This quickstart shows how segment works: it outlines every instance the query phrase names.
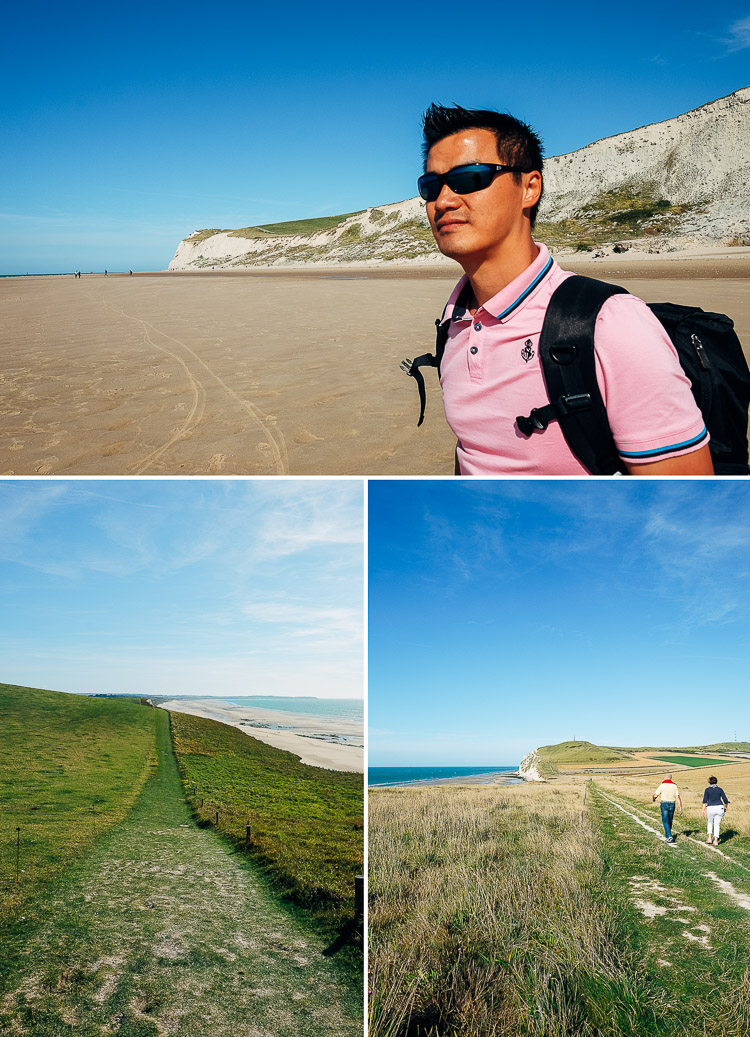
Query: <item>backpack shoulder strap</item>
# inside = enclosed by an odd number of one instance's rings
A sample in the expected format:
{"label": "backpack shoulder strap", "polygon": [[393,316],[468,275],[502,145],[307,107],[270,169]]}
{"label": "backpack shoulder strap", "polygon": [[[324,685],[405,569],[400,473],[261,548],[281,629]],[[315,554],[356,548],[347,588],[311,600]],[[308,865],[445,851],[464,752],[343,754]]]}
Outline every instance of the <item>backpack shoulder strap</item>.
{"label": "backpack shoulder strap", "polygon": [[570,449],[591,474],[611,474],[624,469],[613,439],[596,376],[594,341],[595,323],[602,305],[613,295],[625,293],[623,288],[587,277],[574,275],[564,280],[553,293],[545,317],[539,343],[539,355],[549,399],[548,405],[532,410],[529,416],[517,418],[519,430],[527,436],[547,428],[550,421],[557,420]]}
{"label": "backpack shoulder strap", "polygon": [[[423,423],[426,403],[426,392],[424,378],[420,369],[425,366],[437,368],[439,377],[441,364],[447,340],[450,321],[445,319],[448,303],[446,303],[441,318],[435,320],[436,330],[435,354],[425,353],[412,360],[406,359],[401,362],[400,368],[407,374],[414,378],[417,384],[420,402],[420,416],[418,422],[418,428]],[[471,284],[467,282],[455,303],[454,310],[460,307],[465,308],[471,291]]]}

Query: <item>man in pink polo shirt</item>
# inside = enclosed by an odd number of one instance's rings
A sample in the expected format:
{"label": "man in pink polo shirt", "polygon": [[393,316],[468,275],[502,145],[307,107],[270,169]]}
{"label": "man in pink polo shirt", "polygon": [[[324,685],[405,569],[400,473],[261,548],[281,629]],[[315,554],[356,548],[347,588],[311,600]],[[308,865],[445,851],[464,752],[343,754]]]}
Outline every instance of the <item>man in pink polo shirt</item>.
{"label": "man in pink polo shirt", "polygon": [[[441,366],[441,379],[447,421],[457,437],[456,473],[471,475],[582,475],[590,474],[570,450],[557,421],[524,437],[515,419],[546,403],[547,393],[538,355],[539,335],[552,292],[570,274],[555,264],[545,246],[534,241],[532,232],[543,188],[541,143],[532,129],[507,114],[430,106],[424,117],[425,172],[418,182],[438,248],[461,265],[465,272],[449,299],[444,319],[448,324],[448,337]],[[675,351],[664,329],[641,300],[623,293],[606,300],[597,319],[594,340],[597,377],[617,449],[628,473],[647,475],[704,475],[713,473],[705,425]]]}

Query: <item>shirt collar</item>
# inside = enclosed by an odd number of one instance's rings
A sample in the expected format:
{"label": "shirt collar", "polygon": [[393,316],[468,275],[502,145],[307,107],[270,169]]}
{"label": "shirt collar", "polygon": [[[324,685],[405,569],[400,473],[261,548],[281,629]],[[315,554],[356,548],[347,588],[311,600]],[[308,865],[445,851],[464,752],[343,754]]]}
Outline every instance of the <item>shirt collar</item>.
{"label": "shirt collar", "polygon": [[[534,261],[514,280],[479,308],[500,321],[505,321],[525,302],[552,270],[554,263],[547,247],[542,243],[536,243],[539,251]],[[455,287],[446,306],[445,320],[457,321],[474,319],[467,309],[467,295],[470,290],[468,278],[465,274]]]}

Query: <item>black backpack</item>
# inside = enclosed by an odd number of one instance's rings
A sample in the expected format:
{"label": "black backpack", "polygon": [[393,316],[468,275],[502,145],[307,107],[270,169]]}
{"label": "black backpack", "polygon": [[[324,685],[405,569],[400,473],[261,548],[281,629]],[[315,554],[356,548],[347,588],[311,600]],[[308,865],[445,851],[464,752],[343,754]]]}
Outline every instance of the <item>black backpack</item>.
{"label": "black backpack", "polygon": [[[602,304],[613,295],[626,292],[623,288],[583,276],[572,276],[561,283],[552,295],[539,340],[539,355],[549,397],[548,402],[517,418],[518,429],[525,436],[544,431],[551,421],[557,420],[571,450],[592,475],[606,475],[625,470],[615,445],[596,377],[594,353],[594,326]],[[748,475],[748,407],[750,403],[750,373],[731,319],[723,314],[707,313],[699,308],[659,302],[648,306],[664,327],[675,348],[710,435],[710,450],[716,475]],[[440,366],[447,338],[448,325],[438,321],[436,355],[426,354],[400,366],[418,382],[421,403],[420,426],[424,416],[425,392],[420,366]]]}

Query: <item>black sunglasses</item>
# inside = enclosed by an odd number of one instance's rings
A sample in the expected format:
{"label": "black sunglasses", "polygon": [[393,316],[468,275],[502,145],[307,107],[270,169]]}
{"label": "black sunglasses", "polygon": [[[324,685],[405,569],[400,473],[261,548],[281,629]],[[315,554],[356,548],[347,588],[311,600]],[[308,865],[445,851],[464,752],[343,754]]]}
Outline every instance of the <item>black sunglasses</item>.
{"label": "black sunglasses", "polygon": [[486,189],[499,174],[506,172],[530,172],[530,170],[519,167],[499,164],[475,163],[455,167],[444,174],[426,173],[417,180],[419,194],[427,202],[435,202],[445,184],[455,193],[462,195]]}

